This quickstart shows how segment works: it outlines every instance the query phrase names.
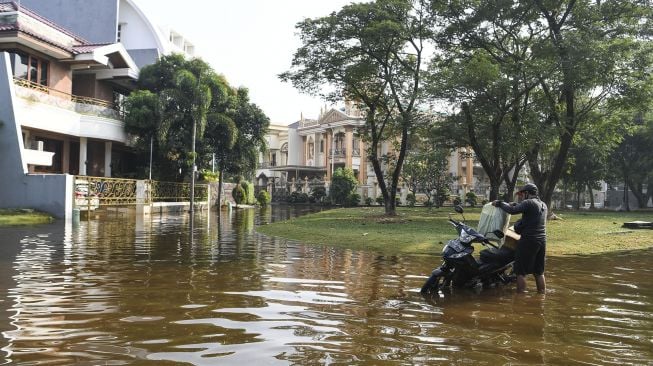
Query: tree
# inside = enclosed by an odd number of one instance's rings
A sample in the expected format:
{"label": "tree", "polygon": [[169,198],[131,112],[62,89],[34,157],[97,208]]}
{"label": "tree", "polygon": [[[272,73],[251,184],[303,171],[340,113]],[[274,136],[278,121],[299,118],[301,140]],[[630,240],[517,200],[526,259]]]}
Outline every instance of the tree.
{"label": "tree", "polygon": [[162,57],[157,63],[142,68],[138,83],[141,90],[131,94],[126,100],[126,130],[140,139],[141,146],[152,137],[156,138],[155,156],[158,163],[157,175],[159,179],[180,180],[189,175],[192,170],[196,156],[192,151],[193,141],[196,137],[202,139],[213,98],[209,82],[216,79],[215,72],[203,61],[199,59],[186,60],[180,55],[174,54]]}
{"label": "tree", "polygon": [[217,125],[215,132],[218,140],[228,141],[219,136],[226,133],[230,133],[230,139],[236,137],[232,145],[223,144],[220,149],[214,150],[217,164],[220,172],[219,191],[218,198],[220,202],[224,174],[227,173],[233,176],[242,175],[250,177],[255,169],[258,157],[258,152],[265,148],[265,135],[269,126],[269,119],[259,107],[250,102],[248,90],[244,88],[235,89],[231,102],[232,106],[228,110],[229,119],[224,119],[224,123],[231,121],[230,129],[226,130]]}
{"label": "tree", "polygon": [[532,28],[524,27],[529,7],[521,3],[506,1],[486,1],[480,2],[452,1],[446,12],[448,22],[445,31],[440,34],[438,40],[443,50],[442,55],[432,63],[433,74],[429,79],[429,91],[434,97],[452,104],[455,109],[451,115],[438,122],[441,135],[449,140],[452,147],[473,148],[473,156],[482,166],[490,181],[490,200],[497,200],[502,183],[506,185],[508,194],[512,195],[519,173],[526,161],[526,152],[532,138],[529,126],[535,122],[529,111],[532,90],[537,86],[537,78],[531,65],[533,56],[531,49],[534,36]]}
{"label": "tree", "polygon": [[624,105],[634,105],[650,97],[643,89],[651,80],[648,70],[652,63],[650,47],[645,40],[646,25],[650,23],[652,9],[646,1],[630,0],[618,0],[598,1],[582,0],[554,1],[532,0],[533,9],[538,13],[537,21],[528,23],[541,37],[534,49],[540,69],[541,111],[541,137],[528,154],[530,172],[535,182],[541,189],[543,200],[549,205],[555,188],[562,174],[576,135],[599,110],[606,118]]}
{"label": "tree", "polygon": [[358,182],[356,177],[351,169],[338,168],[334,171],[329,191],[329,197],[332,203],[337,204],[345,204],[348,198],[355,190]]}
{"label": "tree", "polygon": [[[636,120],[635,126],[626,134],[623,140],[619,145],[612,153],[609,158],[610,166],[612,173],[611,180],[614,184],[619,182],[624,184],[624,205],[626,210],[630,210],[630,205],[628,199],[628,190],[630,190],[637,199],[638,207],[642,208],[646,207],[648,202],[653,196],[653,158],[650,152],[653,141],[653,119],[650,114],[645,117],[640,115]],[[648,187],[644,193],[644,186]]]}
{"label": "tree", "polygon": [[[301,91],[324,96],[327,100],[338,101],[343,98],[356,103],[365,115],[365,127],[359,131],[367,147],[367,153],[383,195],[386,215],[395,215],[395,197],[401,171],[406,154],[408,136],[415,126],[414,116],[422,96],[422,80],[426,64],[427,48],[434,24],[429,2],[424,0],[377,0],[376,2],[348,5],[326,17],[305,20],[297,25],[303,45],[295,52],[291,70],[280,75],[282,80],[290,81]],[[396,142],[398,146],[396,153],[389,156],[380,156],[382,142]]]}
{"label": "tree", "polygon": [[402,172],[402,176],[409,188],[414,193],[424,193],[427,197],[427,205],[434,204],[437,208],[441,206],[451,192],[451,185],[456,177],[448,173],[449,164],[449,160],[452,150],[439,142],[436,129],[432,129],[422,133],[418,134],[418,138],[412,140]]}

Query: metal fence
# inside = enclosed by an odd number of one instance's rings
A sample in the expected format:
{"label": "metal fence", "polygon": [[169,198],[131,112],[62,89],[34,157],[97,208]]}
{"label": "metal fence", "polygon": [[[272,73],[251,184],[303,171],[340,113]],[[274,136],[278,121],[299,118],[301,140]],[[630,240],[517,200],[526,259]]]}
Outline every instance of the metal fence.
{"label": "metal fence", "polygon": [[[74,176],[74,199],[75,206],[83,210],[94,210],[101,206],[121,206],[141,204],[149,204],[157,202],[190,202],[190,183],[184,183],[166,182],[143,180],[123,179],[102,177]],[[208,184],[195,184],[195,201],[207,201],[209,192]]]}

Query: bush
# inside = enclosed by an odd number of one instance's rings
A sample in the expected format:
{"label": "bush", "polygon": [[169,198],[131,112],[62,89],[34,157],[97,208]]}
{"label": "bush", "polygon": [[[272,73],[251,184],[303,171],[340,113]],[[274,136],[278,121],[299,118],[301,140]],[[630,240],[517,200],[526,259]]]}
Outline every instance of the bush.
{"label": "bush", "polygon": [[395,207],[397,207],[401,206],[401,198],[398,194],[396,197],[395,195]]}
{"label": "bush", "polygon": [[239,185],[244,189],[245,193],[245,203],[248,204],[256,204],[257,201],[255,195],[255,189],[253,184],[247,181],[242,180]]}
{"label": "bush", "polygon": [[261,190],[258,194],[257,196],[257,200],[260,206],[267,206],[271,201],[271,197],[269,193],[265,190]]}
{"label": "bush", "polygon": [[311,203],[312,202],[319,203],[323,201],[324,197],[326,197],[326,188],[324,187],[316,187],[312,189],[312,190],[309,198]]}
{"label": "bush", "polygon": [[351,169],[345,169],[339,168],[334,172],[329,191],[329,196],[332,202],[336,204],[345,204],[347,199],[354,191],[358,182],[356,177]]}
{"label": "bush", "polygon": [[214,182],[218,181],[218,179],[219,173],[210,171],[211,170],[209,170],[204,169],[200,171],[200,177],[199,175],[200,180],[203,180],[209,182]]}
{"label": "bush", "polygon": [[409,207],[414,207],[416,203],[416,197],[414,193],[410,193],[407,195],[406,202]]}
{"label": "bush", "polygon": [[244,203],[246,199],[246,195],[245,191],[239,183],[238,185],[236,185],[232,191],[232,196],[234,200],[237,205]]}
{"label": "bush", "polygon": [[460,205],[462,202],[462,198],[461,200],[460,196],[456,196],[455,198],[454,196],[453,203],[455,205]]}
{"label": "bush", "polygon": [[309,201],[309,198],[307,194],[302,192],[296,191],[294,192],[293,192],[288,196],[287,201],[289,203],[305,203]]}
{"label": "bush", "polygon": [[382,195],[381,196],[377,196],[375,200],[376,200],[376,202],[380,205],[384,205],[384,199]]}
{"label": "bush", "polygon": [[351,193],[347,198],[345,202],[345,206],[350,207],[354,207],[359,205],[361,197],[358,193]]}
{"label": "bush", "polygon": [[366,197],[364,201],[366,206],[370,206],[374,203],[374,199],[370,197]]}
{"label": "bush", "polygon": [[465,202],[471,206],[471,207],[475,207],[477,203],[477,197],[475,193],[473,192],[468,192],[466,195],[466,197]]}

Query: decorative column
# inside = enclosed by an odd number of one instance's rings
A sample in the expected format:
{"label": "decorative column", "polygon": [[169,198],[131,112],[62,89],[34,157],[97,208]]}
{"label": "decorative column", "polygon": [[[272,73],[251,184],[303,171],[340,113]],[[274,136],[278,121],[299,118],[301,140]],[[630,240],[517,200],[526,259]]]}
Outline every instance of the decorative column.
{"label": "decorative column", "polygon": [[112,175],[111,169],[112,155],[112,143],[111,141],[107,141],[106,143],[105,141],[105,156],[104,160],[105,164],[104,171],[105,172],[104,176],[107,177],[111,177]]}
{"label": "decorative column", "polygon": [[67,139],[63,141],[62,163],[62,173],[66,174],[70,174],[70,141]]}
{"label": "decorative column", "polygon": [[79,175],[83,176],[87,175],[87,138],[83,137],[80,137],[79,158]]}
{"label": "decorative column", "polygon": [[348,126],[345,130],[345,144],[346,148],[345,161],[345,167],[349,169],[352,169],[353,163],[352,165],[353,147],[353,128]]}
{"label": "decorative column", "polygon": [[326,137],[325,156],[326,178],[327,181],[331,181],[331,159],[333,141],[333,129],[330,134],[326,131]]}
{"label": "decorative column", "polygon": [[[473,175],[474,165],[473,159],[470,154],[467,160],[467,169],[466,173],[467,177],[467,184],[468,190],[466,191],[471,191],[473,187]],[[472,149],[470,148],[467,150],[469,151]]]}
{"label": "decorative column", "polygon": [[367,157],[366,155],[364,141],[361,139],[359,142],[360,165],[359,168],[359,184],[365,185],[367,182]]}

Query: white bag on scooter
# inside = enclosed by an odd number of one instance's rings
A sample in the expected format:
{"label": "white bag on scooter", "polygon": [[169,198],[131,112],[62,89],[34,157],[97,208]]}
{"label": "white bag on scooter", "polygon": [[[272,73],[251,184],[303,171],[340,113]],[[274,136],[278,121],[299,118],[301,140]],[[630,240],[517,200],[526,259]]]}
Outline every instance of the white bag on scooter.
{"label": "white bag on scooter", "polygon": [[507,213],[498,207],[494,207],[491,203],[488,203],[483,206],[478,225],[477,231],[487,237],[489,240],[503,243],[503,240],[494,234],[494,231],[499,230],[504,233],[505,233],[508,227],[511,215]]}

